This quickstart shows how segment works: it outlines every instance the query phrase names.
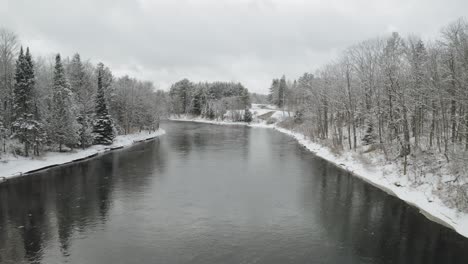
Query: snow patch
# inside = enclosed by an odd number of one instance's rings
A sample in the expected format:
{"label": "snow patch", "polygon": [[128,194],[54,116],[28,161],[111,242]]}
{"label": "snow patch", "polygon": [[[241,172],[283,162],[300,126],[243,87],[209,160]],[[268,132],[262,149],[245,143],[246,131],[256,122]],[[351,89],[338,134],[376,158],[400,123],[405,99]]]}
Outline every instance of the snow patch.
{"label": "snow patch", "polygon": [[137,142],[148,140],[165,134],[164,130],[160,129],[154,132],[143,131],[138,133],[117,136],[114,140],[113,144],[109,145],[95,145],[83,150],[81,149],[76,149],[71,152],[47,152],[43,155],[38,157],[24,157],[2,156],[0,163],[0,183],[10,178],[13,178],[25,175],[29,172],[65,164],[95,156],[105,152],[130,146]]}

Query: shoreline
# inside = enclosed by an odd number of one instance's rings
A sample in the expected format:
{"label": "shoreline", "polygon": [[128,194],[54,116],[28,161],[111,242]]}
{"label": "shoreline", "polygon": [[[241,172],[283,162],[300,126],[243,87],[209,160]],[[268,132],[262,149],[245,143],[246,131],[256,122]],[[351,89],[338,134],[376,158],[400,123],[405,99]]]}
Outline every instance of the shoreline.
{"label": "shoreline", "polygon": [[121,135],[116,137],[113,144],[107,146],[105,145],[94,145],[85,149],[76,149],[72,152],[46,152],[43,156],[31,158],[23,157],[13,159],[6,162],[0,159],[0,184],[5,183],[12,179],[28,176],[35,173],[40,172],[61,166],[67,165],[84,161],[94,158],[100,155],[108,153],[112,151],[130,147],[139,143],[153,140],[167,133],[162,128],[154,132],[150,133],[146,131],[127,135]]}
{"label": "shoreline", "polygon": [[[422,192],[407,186],[398,186],[390,182],[390,180],[380,171],[376,171],[380,168],[365,168],[363,164],[355,163],[355,160],[350,159],[349,155],[337,156],[332,153],[325,147],[319,144],[306,139],[304,135],[287,129],[276,126],[275,124],[269,125],[262,123],[252,123],[221,121],[215,121],[199,119],[184,119],[170,118],[169,121],[203,123],[217,125],[241,125],[256,128],[270,128],[293,138],[303,147],[317,156],[358,178],[392,196],[396,197],[409,205],[418,209],[421,214],[431,221],[437,223],[453,230],[462,236],[468,239],[468,215],[446,206],[438,199],[431,200]],[[390,167],[395,165],[389,165]]]}

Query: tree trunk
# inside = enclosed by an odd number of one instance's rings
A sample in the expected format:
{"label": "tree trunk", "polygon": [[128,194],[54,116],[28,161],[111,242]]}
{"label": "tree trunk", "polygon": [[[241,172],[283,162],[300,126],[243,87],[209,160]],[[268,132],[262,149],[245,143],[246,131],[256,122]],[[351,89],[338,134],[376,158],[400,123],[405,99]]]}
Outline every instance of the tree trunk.
{"label": "tree trunk", "polygon": [[347,126],[348,132],[348,140],[349,148],[351,151],[352,147],[351,134],[351,115],[349,111],[348,114],[348,122]]}
{"label": "tree trunk", "polygon": [[328,138],[328,107],[327,102],[328,101],[324,100],[324,138]]}
{"label": "tree trunk", "polygon": [[28,157],[29,155],[28,143],[25,141],[24,144],[24,148],[25,156]]}
{"label": "tree trunk", "polygon": [[455,91],[456,85],[455,80],[452,80],[452,88],[450,92],[452,97],[450,105],[450,115],[451,113],[450,119],[452,123],[451,132],[451,139],[452,143],[455,142],[456,134],[456,102],[454,98],[455,98]]}
{"label": "tree trunk", "polygon": [[407,109],[405,105],[403,105],[403,124],[404,142],[404,146],[405,144],[404,150],[405,160],[406,162],[406,156],[410,154],[411,150],[410,145],[410,135],[408,122],[407,117]]}
{"label": "tree trunk", "polygon": [[465,151],[468,151],[468,110],[465,114]]}
{"label": "tree trunk", "polygon": [[435,130],[436,114],[436,106],[434,100],[432,103],[432,116],[431,127],[429,139],[429,144],[432,149],[433,143],[433,139]]}

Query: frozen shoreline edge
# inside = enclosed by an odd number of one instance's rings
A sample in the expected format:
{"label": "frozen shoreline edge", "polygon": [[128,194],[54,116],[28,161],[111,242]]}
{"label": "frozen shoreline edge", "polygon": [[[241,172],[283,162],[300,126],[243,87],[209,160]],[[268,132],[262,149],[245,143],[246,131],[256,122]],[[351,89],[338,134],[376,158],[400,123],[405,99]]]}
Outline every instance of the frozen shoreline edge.
{"label": "frozen shoreline edge", "polygon": [[[80,150],[76,153],[77,157],[72,156],[67,159],[56,162],[50,161],[49,163],[43,162],[46,164],[36,166],[23,172],[21,171],[12,174],[8,174],[2,175],[0,172],[0,184],[4,184],[10,180],[22,177],[30,176],[30,175],[35,173],[44,171],[61,166],[87,161],[91,159],[111,152],[117,150],[125,149],[143,142],[153,141],[166,133],[164,129],[158,129],[158,130],[145,136],[137,137],[134,139],[130,138],[128,142],[114,144],[109,146],[97,145],[97,149],[90,149]],[[26,163],[31,160],[24,160]],[[136,135],[138,134],[130,134],[130,136]],[[78,155],[81,153],[83,156]],[[1,163],[0,166],[1,169]]]}
{"label": "frozen shoreline edge", "polygon": [[[217,125],[239,125],[257,128],[270,128],[294,138],[300,145],[316,155],[337,167],[344,170],[352,175],[393,196],[416,208],[429,220],[444,226],[453,230],[462,236],[468,239],[468,223],[463,223],[463,219],[456,219],[461,221],[461,223],[451,218],[436,208],[429,202],[424,203],[420,201],[411,200],[410,197],[405,197],[402,190],[397,190],[399,187],[382,183],[370,175],[366,175],[366,173],[359,173],[351,169],[345,164],[332,159],[326,155],[321,155],[317,150],[324,147],[305,138],[302,134],[291,131],[287,129],[281,128],[273,124],[269,125],[260,123],[253,123],[249,124],[244,122],[215,121],[200,119],[188,119],[168,118],[169,121],[203,123]],[[442,205],[438,205],[456,214],[455,210]],[[415,190],[414,189],[411,193],[421,193]]]}

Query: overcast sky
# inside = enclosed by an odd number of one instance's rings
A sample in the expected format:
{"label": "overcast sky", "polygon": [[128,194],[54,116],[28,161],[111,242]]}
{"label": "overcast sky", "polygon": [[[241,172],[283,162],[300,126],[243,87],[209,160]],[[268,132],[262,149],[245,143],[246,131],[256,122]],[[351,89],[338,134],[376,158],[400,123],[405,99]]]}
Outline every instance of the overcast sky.
{"label": "overcast sky", "polygon": [[127,75],[154,82],[157,87],[166,89],[174,82],[185,77],[195,81],[211,81],[218,80],[242,82],[250,91],[266,93],[272,78],[285,74],[292,79],[307,71],[312,71],[335,58],[339,52],[348,46],[360,41],[397,31],[404,35],[414,33],[425,39],[435,38],[442,27],[458,18],[468,14],[468,0],[264,0],[77,0],[73,1],[59,0],[0,0],[0,25],[16,32],[24,45],[30,46],[33,55],[50,55],[59,51],[64,56],[70,56],[78,52],[86,59],[90,59],[94,62],[102,61],[110,67],[116,75]]}

